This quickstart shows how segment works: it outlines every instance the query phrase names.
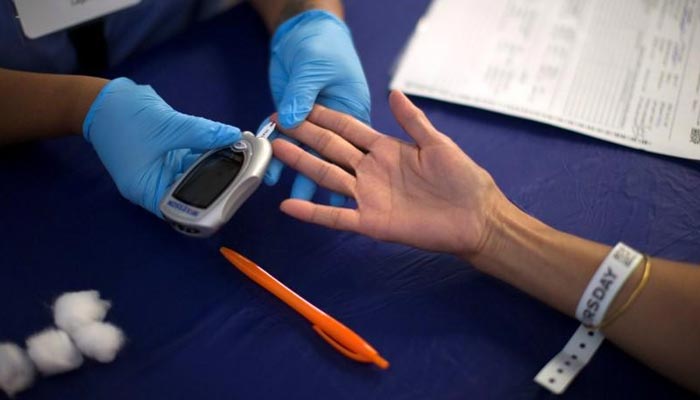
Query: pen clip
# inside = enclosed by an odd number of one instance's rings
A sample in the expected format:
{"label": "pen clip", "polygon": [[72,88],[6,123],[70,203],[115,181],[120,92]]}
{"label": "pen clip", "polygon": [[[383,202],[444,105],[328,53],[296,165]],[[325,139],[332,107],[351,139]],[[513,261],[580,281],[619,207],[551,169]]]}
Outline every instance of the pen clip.
{"label": "pen clip", "polygon": [[312,328],[327,342],[338,351],[344,355],[356,361],[370,363],[374,361],[357,353],[351,351],[334,339],[329,335],[325,332],[324,332],[322,328],[317,325],[313,325]]}

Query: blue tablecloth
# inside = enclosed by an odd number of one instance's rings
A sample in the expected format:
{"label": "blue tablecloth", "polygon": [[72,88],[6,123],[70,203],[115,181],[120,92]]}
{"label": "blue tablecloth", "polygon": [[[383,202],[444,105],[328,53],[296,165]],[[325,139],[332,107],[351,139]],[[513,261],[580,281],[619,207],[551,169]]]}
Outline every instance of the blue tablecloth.
{"label": "blue tablecloth", "polygon": [[[74,372],[41,380],[19,399],[150,399],[157,398],[248,399],[388,399],[543,398],[554,397],[531,381],[536,373],[562,347],[578,323],[449,256],[429,253],[296,222],[278,211],[278,204],[288,194],[291,173],[275,188],[262,187],[224,230],[209,240],[195,240],[180,235],[158,219],[121,198],[90,146],[78,137],[0,149],[0,230],[0,340],[20,341],[53,322],[49,305],[58,294],[70,290],[97,289],[114,304],[107,319],[124,328],[129,342],[114,364],[88,363]],[[429,100],[415,99],[439,129],[449,134],[479,163],[489,170],[506,194],[523,209],[560,229],[611,245],[620,240],[657,256],[700,262],[700,167],[697,163],[635,151],[537,123]],[[198,26],[149,53],[137,56],[113,73],[151,84],[176,109],[253,129],[273,110],[267,82],[268,34],[252,9],[245,5]],[[392,65],[427,5],[427,0],[384,1],[347,1],[347,16],[372,90],[372,121],[379,130],[403,136],[385,103]],[[217,253],[219,245],[231,246],[251,258],[302,295],[361,334],[392,363],[387,372],[346,359],[317,336],[307,322],[233,268]],[[564,398],[691,398],[690,394],[607,343],[567,392]]]}

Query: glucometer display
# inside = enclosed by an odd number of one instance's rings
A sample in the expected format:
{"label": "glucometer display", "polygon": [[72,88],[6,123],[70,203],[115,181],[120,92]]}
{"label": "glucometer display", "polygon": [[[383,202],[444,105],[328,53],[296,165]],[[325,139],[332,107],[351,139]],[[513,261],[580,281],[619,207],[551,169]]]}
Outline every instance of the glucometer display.
{"label": "glucometer display", "polygon": [[242,153],[234,152],[229,149],[222,149],[201,161],[180,185],[173,194],[173,197],[187,204],[203,209],[209,207],[214,200],[220,195],[235,178],[238,174],[243,164],[244,158]]}
{"label": "glucometer display", "polygon": [[242,132],[240,140],[231,145],[210,150],[205,153],[172,185],[160,201],[159,208],[164,218],[177,230],[186,235],[198,237],[207,237],[217,232],[223,225],[227,223],[238,210],[255,191],[263,180],[266,169],[272,157],[272,148],[267,136],[274,131],[275,123],[270,123],[263,128],[258,136],[248,131]]}

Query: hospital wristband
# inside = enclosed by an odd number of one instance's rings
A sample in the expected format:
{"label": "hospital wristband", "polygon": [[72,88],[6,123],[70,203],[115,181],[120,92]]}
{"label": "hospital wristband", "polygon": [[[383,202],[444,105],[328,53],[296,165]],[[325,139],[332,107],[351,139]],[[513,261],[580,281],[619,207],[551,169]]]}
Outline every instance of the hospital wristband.
{"label": "hospital wristband", "polygon": [[635,288],[626,301],[618,309],[611,313],[608,313],[605,318],[596,329],[601,329],[611,324],[625,312],[636,299],[646,285],[649,279],[651,270],[651,261],[649,255],[644,255],[643,259],[644,261],[644,268],[642,276],[639,283]]}
{"label": "hospital wristband", "polygon": [[[578,304],[576,316],[582,323],[561,351],[541,369],[533,380],[555,394],[562,394],[577,375],[591,359],[604,340],[604,335],[597,329],[603,324],[607,325],[624,312],[633,301],[647,282],[649,275],[649,261],[647,257],[622,243],[618,243],[610,252],[601,264],[586,288]],[[646,261],[644,274],[639,284],[624,304],[613,314],[611,319],[605,319],[608,309],[631,274],[640,265],[642,261]]]}
{"label": "hospital wristband", "polygon": [[641,263],[644,258],[643,254],[638,252],[622,243],[618,243],[607,256],[591,279],[580,300],[576,312],[576,318],[588,327],[598,327],[604,319],[608,309],[628,278]]}

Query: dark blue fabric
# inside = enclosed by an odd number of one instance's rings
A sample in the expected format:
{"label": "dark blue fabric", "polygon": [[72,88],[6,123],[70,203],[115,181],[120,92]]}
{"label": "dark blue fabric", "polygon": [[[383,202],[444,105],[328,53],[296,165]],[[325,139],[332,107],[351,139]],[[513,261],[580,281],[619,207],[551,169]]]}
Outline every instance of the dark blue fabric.
{"label": "dark blue fabric", "polygon": [[[287,195],[293,173],[286,173],[278,187],[260,189],[221,233],[206,241],[184,237],[153,216],[122,199],[88,143],[77,137],[0,149],[0,236],[0,339],[21,342],[30,334],[52,323],[49,306],[55,296],[68,290],[97,289],[114,304],[107,318],[123,328],[130,339],[115,363],[103,365],[91,361],[75,372],[41,380],[18,399],[278,399],[452,399],[477,398],[529,399],[556,398],[531,381],[535,374],[564,344],[578,323],[455,259],[296,222],[278,212],[278,204]],[[537,123],[429,100],[415,99],[439,129],[447,133],[492,174],[508,196],[521,207],[557,228],[610,244],[621,240],[652,255],[700,262],[700,168],[697,163],[635,151]],[[245,5],[195,28],[113,72],[152,85],[176,109],[252,129],[273,109],[267,83],[268,34],[251,8]],[[372,121],[380,131],[399,133],[385,100],[392,65],[427,4],[427,0],[384,1],[347,1],[347,19],[366,70],[373,98]],[[222,244],[241,251],[306,298],[357,331],[393,363],[387,372],[348,360],[319,338],[304,320],[228,264],[216,250]],[[688,398],[692,396],[607,342],[562,398]]]}
{"label": "dark blue fabric", "polygon": [[[115,65],[121,62],[131,54],[146,50],[185,29],[191,22],[200,18],[201,11],[211,8],[217,0],[143,0],[138,4],[104,17],[105,23],[104,33],[109,55],[109,65]],[[71,73],[78,67],[75,50],[65,29],[33,40],[25,37],[11,0],[1,0],[0,5],[0,67],[30,71],[58,73]]]}

